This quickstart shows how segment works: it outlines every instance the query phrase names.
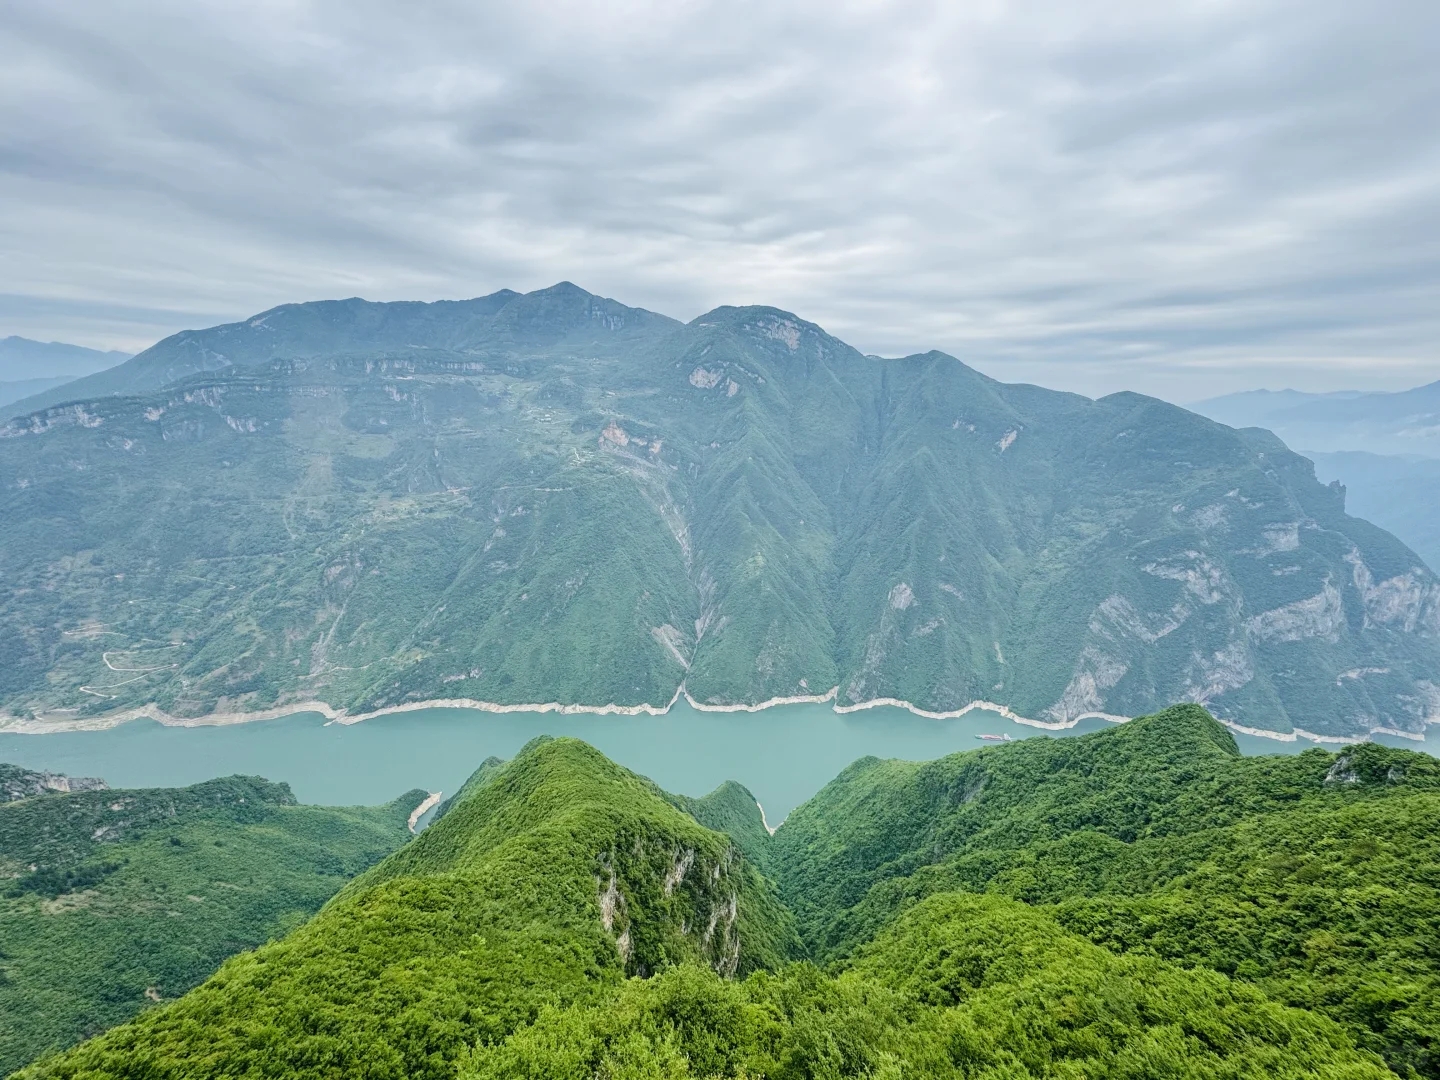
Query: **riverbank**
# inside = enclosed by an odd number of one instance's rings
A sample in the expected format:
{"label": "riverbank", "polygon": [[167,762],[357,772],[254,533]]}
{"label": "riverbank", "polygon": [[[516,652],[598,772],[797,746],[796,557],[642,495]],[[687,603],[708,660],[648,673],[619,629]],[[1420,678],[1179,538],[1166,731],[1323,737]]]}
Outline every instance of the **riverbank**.
{"label": "riverbank", "polygon": [[409,815],[407,825],[410,833],[415,834],[418,821],[432,808],[439,804],[444,792],[436,791],[428,794],[426,799],[421,802]]}
{"label": "riverbank", "polygon": [[[1049,721],[1023,716],[1004,704],[978,699],[954,710],[930,710],[903,699],[884,697],[848,705],[838,704],[838,686],[822,694],[775,697],[756,704],[705,704],[693,698],[682,683],[665,705],[583,705],[554,702],[506,704],[463,698],[445,698],[399,704],[355,715],[322,701],[301,701],[258,711],[219,711],[196,717],[174,717],[153,704],[93,717],[49,716],[36,719],[0,714],[0,733],[45,734],[109,730],[136,719],[148,718],[168,727],[192,728],[225,726],[277,719],[304,713],[318,713],[330,724],[352,725],[383,716],[437,709],[459,709],[495,714],[553,714],[565,716],[665,716],[682,699],[698,713],[751,714],[789,705],[831,703],[835,714],[848,715],[876,708],[895,707],[930,720],[954,720],[976,711],[990,712],[1016,724],[1049,731],[1065,731],[1088,719],[1122,724],[1133,717],[1094,711],[1081,713],[1065,721]],[[1380,726],[1370,729],[1365,735],[1329,736],[1298,728],[1285,732],[1247,726],[1220,717],[1220,722],[1236,733],[1288,743],[1303,739],[1323,746],[1360,743],[1376,733],[1424,743],[1426,735]]]}

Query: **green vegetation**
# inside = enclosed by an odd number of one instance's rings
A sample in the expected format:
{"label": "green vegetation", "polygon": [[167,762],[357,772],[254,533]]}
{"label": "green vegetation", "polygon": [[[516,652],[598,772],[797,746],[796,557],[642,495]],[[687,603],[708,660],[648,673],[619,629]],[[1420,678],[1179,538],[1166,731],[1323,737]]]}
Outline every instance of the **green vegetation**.
{"label": "green vegetation", "polygon": [[1118,957],[1063,932],[1050,918],[1012,901],[952,895],[934,898],[909,912],[835,978],[805,964],[728,985],[709,972],[677,967],[648,982],[630,982],[599,1000],[543,1009],[535,1022],[496,1044],[479,1046],[459,1073],[463,1078],[677,1077],[955,1077],[1018,1080],[1033,1077],[1102,1078],[1203,1077],[1385,1077],[1385,1068],[1355,1052],[1340,1029],[1316,1016],[1274,1004],[1257,991],[1213,973],[1197,975],[1151,959]]}
{"label": "green vegetation", "polygon": [[[124,1021],[155,1002],[179,997],[213,972],[226,957],[288,932],[309,917],[352,876],[383,858],[408,838],[406,818],[426,793],[415,791],[385,807],[332,809],[297,805],[287,786],[255,778],[233,777],[181,789],[95,790],[40,795],[0,805],[0,1051],[0,1074],[8,1073],[48,1049],[63,1048]],[[0,771],[9,780],[25,771],[3,766]]]}
{"label": "green vegetation", "polygon": [[771,862],[806,944],[820,957],[846,957],[921,898],[957,890],[999,894],[1047,909],[1064,927],[1122,954],[1156,956],[1224,973],[1262,988],[1272,999],[1327,1014],[1399,1072],[1440,1077],[1440,763],[1425,755],[1365,744],[1336,755],[1315,749],[1297,756],[1242,758],[1228,733],[1196,706],[1180,706],[1097,735],[1065,740],[1030,740],[919,764],[862,759],[796,812],[776,834]]}
{"label": "green vegetation", "polygon": [[686,325],[563,285],[523,296],[507,292],[457,304],[290,304],[243,323],[176,335],[117,368],[69,385],[0,427],[0,714],[61,720],[152,705],[183,717],[320,700],[355,713],[431,698],[664,706],[681,685],[700,702],[723,704],[837,690],[842,704],[892,696],[938,711],[985,699],[1058,722],[1096,711],[1135,716],[1176,700],[1201,700],[1230,722],[1333,734],[1423,729],[1440,650],[1440,590],[1430,570],[1394,537],[1344,512],[1344,490],[1318,484],[1311,465],[1262,432],[1237,432],[1153,399],[1125,393],[1096,400],[996,382],[939,353],[883,361],[864,356],[805,321],[771,308],[720,308]]}
{"label": "green vegetation", "polygon": [[195,1075],[449,1077],[474,1043],[499,1039],[534,1019],[542,1008],[592,999],[634,976],[689,963],[729,975],[781,964],[796,947],[788,917],[770,888],[725,836],[706,830],[666,801],[656,788],[574,740],[540,740],[459,796],[429,829],[345,888],[320,914],[282,940],[231,960],[193,993],[31,1070],[49,1076],[191,1076]]}
{"label": "green vegetation", "polygon": [[1196,706],[1183,706],[1089,737],[989,747],[928,763],[858,761],[770,837],[746,789],[730,783],[701,800],[670,796],[575,740],[536,739],[510,762],[487,761],[423,834],[350,883],[316,916],[281,940],[229,960],[199,989],[20,1074],[32,1078],[297,1077],[759,1078],[882,1077],[1051,1078],[1440,1077],[1434,1046],[1440,871],[1440,762],[1374,745],[1288,757],[1241,759],[1229,734]]}
{"label": "green vegetation", "polygon": [[678,807],[687,812],[706,827],[728,834],[752,863],[767,871],[771,837],[758,804],[753,794],[741,784],[732,780],[724,783],[703,798],[692,798],[681,796],[666,796]]}

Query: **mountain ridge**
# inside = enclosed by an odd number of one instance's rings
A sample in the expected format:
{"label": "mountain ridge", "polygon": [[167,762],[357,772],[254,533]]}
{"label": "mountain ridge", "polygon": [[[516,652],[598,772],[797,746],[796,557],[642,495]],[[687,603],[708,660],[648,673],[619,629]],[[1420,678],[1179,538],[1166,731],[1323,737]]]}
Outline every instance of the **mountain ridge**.
{"label": "mountain ridge", "polygon": [[[674,320],[590,294],[567,281],[526,295],[507,289],[468,300],[371,302],[358,298],[281,304],[246,319],[201,330],[181,330],[112,368],[10,404],[6,409],[14,416],[92,397],[131,394],[159,388],[197,374],[253,364],[280,357],[296,359],[379,348],[412,347],[409,338],[424,336],[449,316],[453,325],[441,336],[445,346],[463,352],[478,324],[503,316],[502,331],[523,342],[526,328],[535,324],[539,313],[567,308],[572,329],[592,320],[654,319],[679,326]],[[523,302],[513,310],[505,312],[515,301]]]}
{"label": "mountain ridge", "polygon": [[56,341],[44,342],[15,335],[0,338],[0,380],[11,382],[23,380],[36,380],[60,377],[79,378],[130,360],[133,354],[117,350],[99,350]]}
{"label": "mountain ridge", "polygon": [[1199,707],[1185,704],[1094,735],[989,746],[924,763],[861,758],[769,835],[748,790],[732,780],[701,799],[672,796],[576,739],[536,738],[507,762],[487,759],[422,834],[349,883],[321,911],[282,938],[231,958],[198,989],[20,1072],[21,1077],[367,1076],[475,1080],[514,1076],[894,1077],[908,1075],[994,1080],[1055,1076],[1436,1077],[1439,1025],[1429,1005],[1440,974],[1433,955],[1435,822],[1440,822],[1440,768],[1429,756],[1377,746],[1242,759],[1230,735]]}
{"label": "mountain ridge", "polygon": [[[153,706],[176,718],[267,712],[319,701],[351,717],[439,700],[659,710],[683,688],[701,706],[733,708],[836,693],[842,709],[889,698],[944,715],[983,700],[1045,723],[1141,714],[1171,699],[1201,700],[1235,725],[1348,739],[1386,728],[1415,736],[1440,713],[1440,586],[1421,559],[1383,531],[1344,513],[1344,489],[1318,484],[1311,464],[1265,433],[1236,431],[1160,401],[1125,392],[1099,400],[995,381],[939,351],[886,361],[866,357],[813,324],[770,307],[719,307],[685,325],[562,285],[521,297],[499,295],[479,321],[412,304],[367,352],[342,334],[332,353],[224,365],[138,396],[98,397],[35,412],[0,427],[0,497],[8,514],[0,573],[0,621],[13,629],[0,709],[28,724],[88,722]],[[330,339],[326,311],[388,320],[385,305],[278,308],[299,342]],[[244,333],[262,353],[274,332],[244,324]],[[442,336],[416,342],[417,319]]]}
{"label": "mountain ridge", "polygon": [[1296,391],[1249,391],[1196,402],[1193,410],[1235,426],[1259,426],[1271,429],[1296,449],[1328,453],[1348,451],[1398,455],[1419,455],[1434,459],[1440,454],[1440,380],[1402,391],[1345,391],[1318,395]]}

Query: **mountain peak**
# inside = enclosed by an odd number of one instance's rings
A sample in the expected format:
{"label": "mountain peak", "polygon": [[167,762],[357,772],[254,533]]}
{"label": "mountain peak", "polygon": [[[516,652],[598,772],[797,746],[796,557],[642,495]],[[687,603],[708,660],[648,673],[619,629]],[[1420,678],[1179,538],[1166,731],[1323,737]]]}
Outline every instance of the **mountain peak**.
{"label": "mountain peak", "polygon": [[803,319],[792,312],[768,305],[721,305],[692,320],[689,325],[701,325],[717,323],[729,325],[746,325],[761,320],[782,320],[815,332],[824,333],[823,329],[816,324]]}
{"label": "mountain peak", "polygon": [[563,280],[551,286],[520,295],[532,296],[559,295],[577,296],[591,298],[598,298],[593,294],[568,280]]}
{"label": "mountain peak", "polygon": [[1240,751],[1232,734],[1201,705],[1182,702],[1151,715],[1135,719],[1122,726],[1121,732],[1126,739],[1143,741],[1156,758],[1170,754],[1188,755],[1197,751],[1218,751],[1227,757],[1240,757]]}

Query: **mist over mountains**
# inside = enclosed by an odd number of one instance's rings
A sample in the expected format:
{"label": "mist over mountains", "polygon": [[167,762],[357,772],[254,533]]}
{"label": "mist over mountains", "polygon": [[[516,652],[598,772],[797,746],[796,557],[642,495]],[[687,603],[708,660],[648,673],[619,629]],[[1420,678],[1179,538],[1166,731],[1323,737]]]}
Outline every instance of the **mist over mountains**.
{"label": "mist over mountains", "polygon": [[1137,715],[1178,699],[1203,702],[1231,724],[1347,737],[1379,728],[1417,734],[1440,707],[1440,591],[1420,557],[1386,532],[1345,512],[1343,487],[1318,483],[1312,464],[1263,431],[1237,431],[1152,398],[1123,392],[1099,400],[996,381],[939,352],[888,360],[865,356],[807,321],[771,307],[719,308],[686,324],[562,285],[436,304],[345,301],[285,305],[240,323],[174,335],[122,365],[32,400],[0,430],[0,704],[10,715],[57,721],[154,705],[174,715],[250,712],[315,701],[353,714],[433,699],[662,708],[682,689],[702,705],[730,707],[833,693],[842,708],[892,698],[938,713],[986,700],[1051,724],[1097,714]]}
{"label": "mist over mountains", "polygon": [[132,354],[114,350],[105,351],[59,342],[42,342],[12,335],[0,340],[0,381],[63,377],[72,379],[98,372],[128,360]]}
{"label": "mist over mountains", "polygon": [[1440,566],[1440,385],[1439,381],[1397,393],[1347,391],[1327,394],[1262,390],[1228,395],[1191,405],[1194,410],[1234,427],[1266,427],[1292,447],[1314,461],[1321,481],[1341,483],[1348,489],[1350,511],[1398,535],[1433,567]]}
{"label": "mist over mountains", "polygon": [[1287,390],[1277,391],[1259,390],[1233,394],[1198,402],[1189,407],[1201,414],[1235,427],[1265,427],[1296,449],[1326,453],[1348,452],[1440,458],[1440,381],[1399,392],[1370,392],[1348,391],[1318,394]]}

